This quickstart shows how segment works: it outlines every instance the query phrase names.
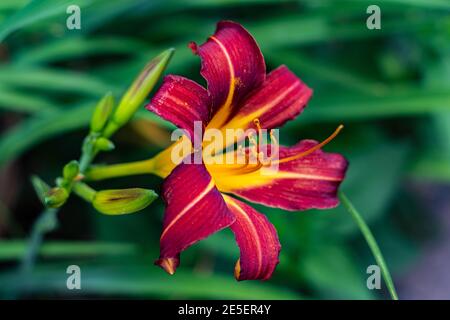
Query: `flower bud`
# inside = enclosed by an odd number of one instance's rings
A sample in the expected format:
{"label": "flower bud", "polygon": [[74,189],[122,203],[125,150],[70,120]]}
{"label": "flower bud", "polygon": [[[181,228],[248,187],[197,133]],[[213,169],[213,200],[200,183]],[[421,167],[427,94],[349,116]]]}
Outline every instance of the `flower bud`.
{"label": "flower bud", "polygon": [[142,210],[155,200],[159,196],[152,190],[137,188],[131,188],[129,189],[122,189],[98,191],[93,200],[93,205],[99,212],[110,215],[118,215],[127,214]]}
{"label": "flower bud", "polygon": [[114,98],[111,93],[107,93],[99,102],[96,107],[93,114],[91,119],[90,128],[92,132],[99,132],[102,130],[110,116],[113,109],[114,102]]}
{"label": "flower bud", "polygon": [[63,176],[65,180],[70,181],[72,180],[78,175],[79,171],[79,165],[77,161],[76,160],[72,160],[64,166],[63,171]]}
{"label": "flower bud", "polygon": [[100,151],[110,151],[114,149],[115,147],[114,143],[108,139],[103,137],[101,137],[97,139],[95,143],[95,148]]}
{"label": "flower bud", "polygon": [[31,179],[32,184],[37,195],[43,204],[45,204],[45,198],[48,193],[50,189],[49,185],[42,180],[42,179],[37,176],[32,176]]}
{"label": "flower bud", "polygon": [[62,206],[66,201],[68,197],[68,193],[66,189],[59,187],[55,187],[48,191],[46,196],[45,197],[45,205],[52,208],[56,208]]}
{"label": "flower bud", "polygon": [[165,69],[173,54],[174,49],[168,49],[152,60],[145,66],[143,70],[123,96],[118,106],[106,128],[103,134],[107,137],[111,136],[116,130],[128,122],[135,113],[139,107],[144,101],[159,79]]}

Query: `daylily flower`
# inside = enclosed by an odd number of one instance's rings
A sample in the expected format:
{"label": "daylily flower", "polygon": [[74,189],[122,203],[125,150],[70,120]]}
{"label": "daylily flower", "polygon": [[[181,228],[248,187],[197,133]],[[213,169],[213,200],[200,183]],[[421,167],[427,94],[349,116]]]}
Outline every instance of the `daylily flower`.
{"label": "daylily flower", "polygon": [[[264,215],[234,196],[256,203],[292,211],[331,208],[338,205],[337,190],[345,175],[347,162],[342,155],[324,152],[319,149],[331,140],[340,128],[322,143],[311,140],[303,140],[291,147],[279,146],[274,140],[269,149],[279,149],[278,170],[272,174],[266,174],[271,168],[263,161],[235,165],[172,163],[170,159],[170,148],[157,156],[158,174],[165,178],[162,189],[162,194],[166,207],[160,243],[160,258],[155,262],[170,274],[174,273],[179,264],[181,252],[193,244],[228,226],[233,232],[240,250],[240,258],[235,265],[235,275],[238,280],[270,278],[279,260],[280,244],[275,228]],[[185,131],[194,140],[194,122],[200,120],[204,129],[215,128],[220,130],[233,129],[254,129],[258,132],[280,127],[301,113],[312,94],[312,90],[285,66],[280,66],[266,75],[265,61],[255,39],[240,25],[230,21],[218,22],[216,31],[201,47],[192,42],[189,47],[202,59],[201,74],[207,81],[207,89],[193,81],[180,76],[168,75],[147,108]],[[217,156],[203,153],[202,158]],[[251,148],[246,148],[245,155],[252,153]]]}

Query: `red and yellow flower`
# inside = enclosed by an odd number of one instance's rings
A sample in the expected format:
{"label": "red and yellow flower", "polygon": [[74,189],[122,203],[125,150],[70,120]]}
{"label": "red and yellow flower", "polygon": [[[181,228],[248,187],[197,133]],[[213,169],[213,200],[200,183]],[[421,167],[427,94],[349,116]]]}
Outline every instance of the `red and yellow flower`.
{"label": "red and yellow flower", "polygon": [[[156,173],[165,178],[162,189],[162,194],[166,207],[160,243],[160,258],[155,262],[172,275],[180,263],[180,253],[193,244],[228,226],[233,231],[240,250],[240,257],[235,266],[235,275],[238,280],[270,278],[279,260],[280,245],[276,230],[265,216],[234,196],[252,202],[292,211],[331,208],[338,205],[337,190],[345,175],[347,162],[342,155],[323,152],[320,148],[332,139],[340,128],[322,144],[312,140],[303,140],[291,147],[278,146],[275,140],[271,147],[276,147],[279,154],[277,160],[277,171],[270,174],[267,161],[247,162],[243,164],[220,164],[205,162],[200,164],[172,163],[169,156],[173,146],[157,156]],[[186,131],[190,137],[195,138],[194,121],[201,121],[203,129],[254,129],[258,132],[281,127],[301,113],[312,95],[312,90],[285,66],[281,66],[267,74],[264,58],[255,40],[241,25],[228,21],[218,22],[217,31],[202,45],[190,44],[191,49],[201,58],[202,64],[200,73],[207,80],[207,89],[193,81],[180,76],[172,75],[165,77],[164,82],[146,108]],[[219,156],[202,152],[203,159]],[[251,148],[247,148],[245,154],[252,152]]]}

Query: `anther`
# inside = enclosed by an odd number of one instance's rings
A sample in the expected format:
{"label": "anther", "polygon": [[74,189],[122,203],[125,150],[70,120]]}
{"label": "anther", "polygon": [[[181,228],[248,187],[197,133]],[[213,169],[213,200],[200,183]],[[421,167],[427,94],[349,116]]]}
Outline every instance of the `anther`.
{"label": "anther", "polygon": [[258,118],[257,118],[253,120],[253,122],[256,127],[259,133],[261,130],[260,122]]}
{"label": "anther", "polygon": [[324,146],[334,139],[344,127],[341,123],[337,128],[330,136],[320,143],[309,149],[296,155],[282,159],[277,161],[277,163],[283,163],[295,160],[306,156],[316,151]]}

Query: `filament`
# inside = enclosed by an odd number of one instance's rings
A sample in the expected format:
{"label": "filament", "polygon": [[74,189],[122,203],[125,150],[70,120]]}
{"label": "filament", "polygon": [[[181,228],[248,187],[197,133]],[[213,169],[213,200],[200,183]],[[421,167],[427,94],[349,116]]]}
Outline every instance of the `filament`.
{"label": "filament", "polygon": [[344,127],[341,123],[337,128],[330,136],[320,143],[309,149],[305,151],[295,155],[277,161],[277,163],[284,163],[298,159],[306,156],[312,153],[321,148],[333,140],[339,133]]}

